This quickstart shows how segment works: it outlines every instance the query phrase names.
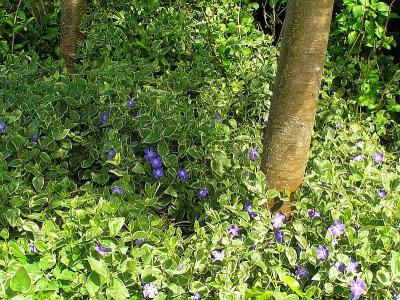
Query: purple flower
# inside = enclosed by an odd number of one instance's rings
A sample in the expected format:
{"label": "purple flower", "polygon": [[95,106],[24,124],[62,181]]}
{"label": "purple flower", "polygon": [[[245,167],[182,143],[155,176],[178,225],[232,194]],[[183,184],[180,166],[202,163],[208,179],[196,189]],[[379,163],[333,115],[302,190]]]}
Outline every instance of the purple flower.
{"label": "purple flower", "polygon": [[106,154],[107,161],[108,160],[113,159],[116,154],[118,152],[114,149],[109,150]]}
{"label": "purple flower", "polygon": [[151,166],[155,169],[158,169],[163,167],[163,163],[161,157],[157,156],[158,157],[152,157],[150,158],[150,162]]}
{"label": "purple flower", "polygon": [[140,114],[140,111],[133,111],[132,114],[135,118],[136,117],[140,116],[141,112]]}
{"label": "purple flower", "polygon": [[276,242],[282,244],[284,243],[284,233],[281,231],[275,230],[274,228],[274,234]]}
{"label": "purple flower", "polygon": [[112,251],[112,249],[110,248],[104,247],[99,243],[97,243],[94,248],[95,248],[96,251],[102,256],[103,256],[107,253],[111,253]]}
{"label": "purple flower", "polygon": [[145,238],[140,238],[136,240],[135,239],[135,244],[138,246],[140,246],[146,243],[147,239]]}
{"label": "purple flower", "polygon": [[384,189],[380,189],[377,191],[377,195],[381,198],[384,198],[387,194],[387,193]]}
{"label": "purple flower", "polygon": [[225,256],[225,251],[222,249],[221,251],[215,250],[214,249],[211,253],[213,257],[213,260],[216,261],[223,261],[223,260]]}
{"label": "purple flower", "polygon": [[183,265],[181,264],[179,264],[177,268],[177,270],[182,270],[183,269]]}
{"label": "purple flower", "polygon": [[267,116],[263,116],[263,121],[265,124],[268,123],[269,119],[269,117]]}
{"label": "purple flower", "polygon": [[361,141],[359,141],[356,143],[356,147],[362,149],[363,147],[363,141],[359,140]]}
{"label": "purple flower", "polygon": [[308,211],[308,215],[310,219],[320,218],[322,217],[320,212],[315,209],[309,209]]}
{"label": "purple flower", "polygon": [[344,234],[345,230],[345,225],[339,221],[335,221],[328,229],[331,234],[333,237],[338,236],[340,236]]}
{"label": "purple flower", "polygon": [[124,190],[123,192],[123,189],[116,185],[111,188],[111,192],[114,194],[118,194],[119,195],[123,194]]}
{"label": "purple flower", "polygon": [[336,262],[335,265],[339,272],[344,272],[345,268],[345,264],[342,262]]}
{"label": "purple flower", "polygon": [[329,255],[329,251],[327,247],[324,245],[317,248],[317,259],[321,260],[325,260],[328,256]]}
{"label": "purple flower", "polygon": [[278,229],[279,228],[285,223],[285,216],[283,214],[277,213],[272,219],[271,221],[274,228]]}
{"label": "purple flower", "polygon": [[155,179],[159,179],[165,175],[164,172],[163,168],[161,166],[160,168],[154,169],[153,170],[153,175]]}
{"label": "purple flower", "polygon": [[353,161],[358,162],[360,162],[364,160],[365,156],[364,154],[360,154],[358,155],[357,155],[353,157]]}
{"label": "purple flower", "polygon": [[109,116],[109,112],[105,111],[100,115],[100,123],[105,123],[107,120]]}
{"label": "purple flower", "polygon": [[133,99],[130,98],[129,100],[128,98],[127,105],[130,109],[131,108],[134,106],[134,102]]}
{"label": "purple flower", "polygon": [[228,230],[227,230],[229,234],[233,237],[239,236],[239,227],[236,226],[232,224],[232,225],[229,226]]}
{"label": "purple flower", "polygon": [[357,268],[359,264],[359,262],[352,258],[351,258],[348,266],[346,270],[348,274],[349,273],[355,273],[357,272]]}
{"label": "purple flower", "polygon": [[257,217],[257,213],[252,211],[249,211],[248,213],[249,217],[254,219],[255,218]]}
{"label": "purple flower", "polygon": [[30,247],[30,251],[34,253],[38,253],[38,250],[35,244],[34,243],[33,241]]}
{"label": "purple flower", "polygon": [[255,218],[257,215],[257,213],[252,211],[251,210],[252,207],[250,203],[248,202],[247,202],[244,204],[243,211],[246,211],[248,214],[250,218]]}
{"label": "purple flower", "polygon": [[297,266],[296,270],[295,271],[296,276],[301,279],[306,278],[308,276],[309,272],[307,268],[302,266]]}
{"label": "purple flower", "polygon": [[37,143],[41,137],[41,135],[39,134],[34,134],[36,135],[32,136],[31,140],[32,142]]}
{"label": "purple flower", "polygon": [[201,300],[201,294],[199,292],[195,292],[193,296],[192,295],[192,300]]}
{"label": "purple flower", "polygon": [[343,126],[342,122],[338,122],[336,126],[337,129],[342,129],[343,127]]}
{"label": "purple flower", "polygon": [[158,291],[156,285],[145,283],[143,286],[143,296],[148,299],[154,299],[158,293]]}
{"label": "purple flower", "polygon": [[382,163],[384,159],[384,155],[382,153],[378,152],[376,152],[373,156],[373,160],[377,163]]}
{"label": "purple flower", "polygon": [[203,188],[199,190],[198,194],[199,198],[206,198],[208,196],[209,192],[207,188]]}
{"label": "purple flower", "polygon": [[255,157],[259,157],[259,153],[257,148],[255,146],[254,148],[250,150],[249,156],[251,161],[253,161],[257,158]]}
{"label": "purple flower", "polygon": [[250,203],[249,202],[245,202],[244,206],[243,207],[243,211],[249,212],[250,211],[252,207]]}
{"label": "purple flower", "polygon": [[150,161],[153,157],[154,158],[158,156],[158,154],[154,149],[153,147],[147,147],[149,148],[144,148],[144,152],[145,154],[144,158],[146,161]]}
{"label": "purple flower", "polygon": [[357,279],[352,281],[351,284],[351,298],[355,300],[358,300],[362,295],[366,293],[367,286],[361,278],[357,278]]}
{"label": "purple flower", "polygon": [[188,178],[188,173],[186,169],[184,168],[179,168],[177,172],[177,174],[180,180],[182,181],[186,181]]}
{"label": "purple flower", "polygon": [[218,120],[219,122],[223,123],[224,121],[221,116],[217,113],[215,113],[214,116],[214,118]]}
{"label": "purple flower", "polygon": [[7,126],[4,122],[0,122],[0,134],[3,134],[5,131],[7,127]]}

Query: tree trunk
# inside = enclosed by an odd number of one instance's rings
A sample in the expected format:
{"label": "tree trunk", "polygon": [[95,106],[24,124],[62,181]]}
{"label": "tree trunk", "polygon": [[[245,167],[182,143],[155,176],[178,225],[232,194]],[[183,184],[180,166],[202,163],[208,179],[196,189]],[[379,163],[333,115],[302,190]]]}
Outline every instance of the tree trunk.
{"label": "tree trunk", "polygon": [[[289,0],[283,28],[283,36],[280,54],[278,61],[277,77],[275,82],[268,123],[264,133],[264,148],[262,160],[262,168],[265,174],[268,187],[293,192],[299,187],[302,182],[306,166],[319,94],[320,82],[328,40],[334,0]],[[286,208],[290,213],[290,208],[286,204]]]}
{"label": "tree trunk", "polygon": [[62,17],[61,22],[61,42],[60,40],[61,55],[64,60],[69,73],[73,72],[75,60],[74,56],[75,54],[78,42],[81,36],[80,29],[80,25],[84,12],[85,4],[85,0],[64,0],[63,7]]}

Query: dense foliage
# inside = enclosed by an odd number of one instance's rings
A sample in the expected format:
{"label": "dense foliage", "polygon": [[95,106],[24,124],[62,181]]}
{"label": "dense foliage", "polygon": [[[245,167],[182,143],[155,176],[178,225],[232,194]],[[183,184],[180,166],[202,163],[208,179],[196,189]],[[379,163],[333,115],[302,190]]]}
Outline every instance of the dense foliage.
{"label": "dense foliage", "polygon": [[[398,116],[393,102],[398,98],[398,86],[389,77],[399,73],[397,65],[387,64],[386,69],[371,67],[378,75],[379,89],[369,90],[368,95],[391,95],[386,102],[357,113],[357,104],[365,105],[357,91],[367,83],[363,72],[360,80],[354,81],[359,64],[350,65],[339,51],[350,44],[351,31],[341,32],[359,22],[353,1],[345,1],[346,7],[337,19],[322,87],[321,98],[304,186],[296,195],[296,209],[291,219],[265,209],[266,202],[279,194],[274,190],[264,191],[265,181],[259,169],[262,131],[266,123],[278,52],[272,37],[259,31],[253,19],[257,5],[240,5],[235,1],[200,1],[190,5],[181,0],[172,5],[153,0],[146,3],[97,3],[96,9],[89,10],[82,26],[86,36],[77,55],[80,60],[76,75],[68,76],[61,62],[45,57],[51,42],[33,52],[21,51],[15,56],[7,55],[0,71],[0,208],[4,213],[0,215],[0,299],[143,299],[317,299],[338,298],[395,299],[400,292],[400,235],[399,230],[400,162],[396,152],[388,152],[400,142],[393,126]],[[384,5],[364,3],[369,10],[378,12],[375,19],[372,13],[362,15],[373,20],[377,29],[385,19]],[[395,46],[394,40],[385,35],[375,37],[366,33],[366,39],[376,39],[374,44]],[[379,59],[379,67],[386,56],[374,51]],[[360,51],[359,58],[364,59],[371,53]],[[281,193],[281,198],[288,202],[288,195]],[[37,31],[26,29],[30,36]]]}

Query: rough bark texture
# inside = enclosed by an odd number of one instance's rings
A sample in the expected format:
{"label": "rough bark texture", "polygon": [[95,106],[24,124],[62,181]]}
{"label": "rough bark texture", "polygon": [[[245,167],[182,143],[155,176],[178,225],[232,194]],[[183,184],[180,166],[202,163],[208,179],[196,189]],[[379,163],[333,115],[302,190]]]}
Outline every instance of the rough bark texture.
{"label": "rough bark texture", "polygon": [[81,36],[80,29],[80,25],[84,12],[85,4],[85,0],[64,0],[61,24],[61,42],[60,40],[61,55],[65,62],[67,68],[70,73],[73,72],[75,60],[74,57],[76,50],[78,42]]}
{"label": "rough bark texture", "polygon": [[[293,192],[297,189],[302,182],[306,166],[319,94],[320,82],[328,40],[334,0],[289,0],[283,30],[282,44],[278,64],[277,75],[270,110],[269,121],[264,133],[264,146],[262,168],[265,174],[268,187]],[[275,200],[270,207],[277,204]]]}

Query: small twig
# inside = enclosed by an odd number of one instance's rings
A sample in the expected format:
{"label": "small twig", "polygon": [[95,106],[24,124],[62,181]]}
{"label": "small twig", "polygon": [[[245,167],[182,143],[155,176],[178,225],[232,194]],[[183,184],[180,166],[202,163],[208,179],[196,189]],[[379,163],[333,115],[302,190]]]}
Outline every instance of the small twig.
{"label": "small twig", "polygon": [[16,11],[14,16],[13,27],[13,32],[11,44],[11,53],[13,54],[14,45],[15,41],[15,26],[18,12],[19,12],[20,7],[22,0],[19,0],[19,3],[18,3]]}

